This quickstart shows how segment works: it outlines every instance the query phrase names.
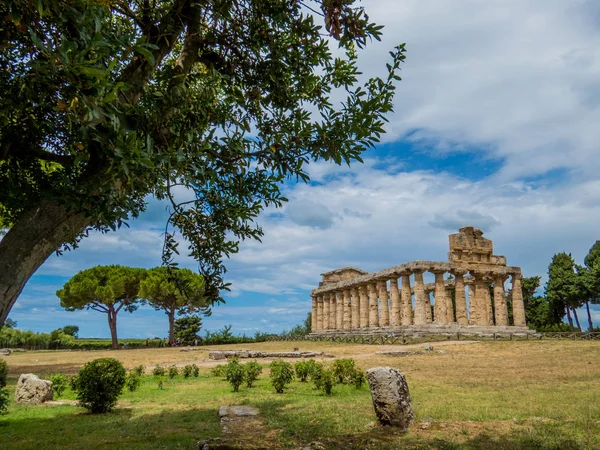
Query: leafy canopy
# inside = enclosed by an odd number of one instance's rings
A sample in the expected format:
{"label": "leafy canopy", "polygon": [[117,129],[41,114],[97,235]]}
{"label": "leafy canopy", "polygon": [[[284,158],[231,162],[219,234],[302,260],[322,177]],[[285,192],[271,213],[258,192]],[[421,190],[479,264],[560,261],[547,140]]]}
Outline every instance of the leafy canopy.
{"label": "leafy canopy", "polygon": [[195,311],[200,311],[208,313],[208,304],[204,294],[204,281],[202,276],[195,273],[189,269],[184,269],[165,267],[159,267],[148,270],[146,278],[140,283],[139,296],[148,302],[156,310],[164,310],[172,313],[177,312],[180,314],[191,313]]}
{"label": "leafy canopy", "polygon": [[359,82],[358,53],[372,39],[380,40],[382,26],[376,26],[353,0],[153,0],[6,0],[0,11],[0,146],[0,227],[16,227],[22,215],[43,201],[54,201],[86,216],[90,227],[103,231],[113,230],[145,211],[148,195],[167,200],[171,208],[165,236],[165,263],[178,251],[174,231],[180,230],[207,281],[207,295],[215,301],[224,287],[222,258],[237,251],[239,240],[263,236],[255,219],[266,205],[282,205],[281,184],[286,179],[308,180],[306,168],[311,161],[326,160],[341,164],[359,160],[362,152],[378,143],[392,101],[400,64],[404,58],[403,44],[390,53],[387,76]]}

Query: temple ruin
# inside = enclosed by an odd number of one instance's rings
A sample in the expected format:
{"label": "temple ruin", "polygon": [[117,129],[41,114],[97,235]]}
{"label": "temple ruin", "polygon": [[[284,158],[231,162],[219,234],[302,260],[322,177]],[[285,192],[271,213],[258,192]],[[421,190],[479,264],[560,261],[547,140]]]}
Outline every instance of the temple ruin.
{"label": "temple ruin", "polygon": [[[424,261],[413,261],[371,273],[352,267],[346,267],[323,273],[319,287],[312,291],[312,334],[324,334],[421,329],[421,330],[460,329],[491,331],[490,327],[499,331],[527,331],[521,284],[521,268],[506,265],[506,257],[494,255],[492,241],[483,237],[483,231],[467,225],[449,236],[448,262]],[[423,275],[426,271],[434,274],[436,282],[425,284]],[[504,283],[511,277],[510,298],[505,290]],[[508,298],[512,301],[512,323],[509,323]]]}

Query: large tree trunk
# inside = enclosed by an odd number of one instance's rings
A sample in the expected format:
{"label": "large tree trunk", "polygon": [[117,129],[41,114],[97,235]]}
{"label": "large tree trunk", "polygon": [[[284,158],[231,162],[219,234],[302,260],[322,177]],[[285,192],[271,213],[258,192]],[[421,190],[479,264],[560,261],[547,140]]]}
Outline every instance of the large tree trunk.
{"label": "large tree trunk", "polygon": [[65,243],[73,241],[89,224],[89,220],[81,213],[74,211],[68,211],[61,205],[51,200],[42,200],[37,206],[26,211],[10,229],[0,242],[0,325],[3,324],[11,309],[29,279],[48,257]]}
{"label": "large tree trunk", "polygon": [[572,332],[574,328],[573,324],[573,321],[570,313],[570,309],[569,306],[565,306],[566,313],[570,327],[570,328]]}
{"label": "large tree trunk", "polygon": [[573,313],[574,316],[576,321],[577,327],[580,333],[582,331],[579,319],[578,320],[578,315],[576,309],[577,308],[572,307]]}
{"label": "large tree trunk", "polygon": [[589,303],[589,299],[587,302],[586,300],[586,305],[588,320],[589,329],[588,331],[592,332],[594,327],[593,328],[593,324]]}
{"label": "large tree trunk", "polygon": [[167,314],[169,318],[169,342],[171,346],[175,343],[174,332],[174,321],[175,311],[173,310],[171,311],[167,311]]}
{"label": "large tree trunk", "polygon": [[115,350],[119,348],[118,340],[117,335],[117,313],[114,308],[114,307],[110,306],[108,313],[108,318],[109,326],[111,334],[112,345],[112,349]]}

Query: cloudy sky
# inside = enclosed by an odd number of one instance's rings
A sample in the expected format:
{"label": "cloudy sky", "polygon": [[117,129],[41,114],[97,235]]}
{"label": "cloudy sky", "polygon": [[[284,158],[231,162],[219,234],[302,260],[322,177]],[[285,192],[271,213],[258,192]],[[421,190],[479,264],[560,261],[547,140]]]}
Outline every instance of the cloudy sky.
{"label": "cloudy sky", "polygon": [[[234,285],[225,305],[217,306],[203,326],[214,331],[229,323],[237,333],[278,332],[302,321],[310,308],[309,291],[317,285],[321,272],[349,265],[373,271],[416,259],[446,260],[448,248],[447,235],[465,224],[479,226],[494,242],[496,254],[506,255],[509,265],[521,266],[525,276],[544,275],[554,252],[569,251],[580,264],[589,249],[600,236],[600,159],[596,156],[600,147],[600,2],[593,0],[375,0],[362,2],[373,21],[385,25],[383,42],[370,46],[361,56],[360,63],[366,75],[384,75],[388,49],[406,41],[407,56],[384,143],[364,156],[365,163],[347,168],[322,163],[310,165],[311,183],[287,186],[285,194],[291,200],[283,209],[266,211],[259,220],[265,231],[263,243],[245,242],[239,254],[228,262],[228,280]],[[75,251],[48,260],[30,281],[10,316],[18,322],[19,328],[46,331],[68,324],[79,324],[81,336],[109,336],[105,315],[94,311],[70,312],[62,311],[55,293],[76,271],[99,264],[117,263],[145,267],[159,266],[165,206],[152,201],[147,213],[125,230],[106,235],[94,234]],[[146,307],[132,314],[120,313],[118,329],[121,337],[165,336],[168,318]],[[595,310],[595,322],[600,324],[600,310]]]}

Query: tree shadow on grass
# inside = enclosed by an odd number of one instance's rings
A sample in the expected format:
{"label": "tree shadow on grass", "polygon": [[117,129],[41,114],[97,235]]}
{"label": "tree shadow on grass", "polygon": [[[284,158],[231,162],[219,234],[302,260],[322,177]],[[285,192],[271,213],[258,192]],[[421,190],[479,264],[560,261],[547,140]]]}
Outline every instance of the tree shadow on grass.
{"label": "tree shadow on grass", "polygon": [[36,408],[47,408],[48,417],[27,417],[27,411],[14,415],[18,417],[0,416],[0,447],[14,449],[120,449],[197,449],[198,440],[220,436],[219,418],[215,410],[197,408],[182,410],[171,410],[136,412],[129,408],[118,408],[107,414],[89,414],[80,408],[60,406],[56,407],[37,406]]}

